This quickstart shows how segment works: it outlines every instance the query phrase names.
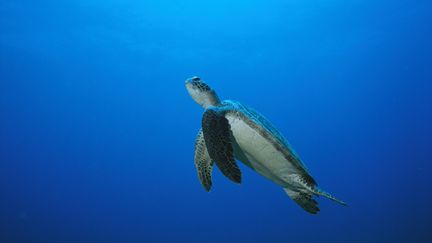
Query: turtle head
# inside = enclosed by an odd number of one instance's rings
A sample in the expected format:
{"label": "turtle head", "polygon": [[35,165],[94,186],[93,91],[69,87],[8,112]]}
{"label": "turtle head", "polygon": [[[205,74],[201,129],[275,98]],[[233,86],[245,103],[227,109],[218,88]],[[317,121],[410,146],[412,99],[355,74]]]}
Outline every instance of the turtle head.
{"label": "turtle head", "polygon": [[192,98],[201,106],[205,109],[209,106],[216,106],[220,104],[220,100],[217,95],[215,91],[198,77],[194,75],[194,77],[187,79],[185,83],[187,89]]}

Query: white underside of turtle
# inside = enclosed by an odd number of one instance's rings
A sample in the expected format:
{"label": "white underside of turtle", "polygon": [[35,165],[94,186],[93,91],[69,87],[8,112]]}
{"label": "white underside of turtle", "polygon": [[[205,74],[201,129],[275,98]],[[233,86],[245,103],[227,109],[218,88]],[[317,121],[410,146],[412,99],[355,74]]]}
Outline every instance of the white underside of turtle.
{"label": "white underside of turtle", "polygon": [[240,168],[236,165],[236,160],[240,161],[261,175],[283,188],[290,198],[309,213],[315,214],[319,211],[318,204],[312,197],[317,196],[323,196],[342,204],[346,204],[318,188],[314,180],[298,156],[278,130],[262,115],[254,110],[238,102],[229,100],[221,102],[215,92],[206,84],[197,77],[186,80],[186,86],[193,99],[205,109],[202,121],[202,129],[199,131],[195,145],[195,164],[201,184],[208,192],[212,185],[211,176],[214,162],[226,177],[237,183],[241,183],[241,175]]}
{"label": "white underside of turtle", "polygon": [[242,162],[256,171],[260,174],[277,184],[284,187],[289,187],[294,185],[294,181],[290,180],[290,175],[301,174],[289,161],[287,161],[284,157],[269,140],[264,137],[255,129],[238,117],[229,114],[226,116],[231,126],[231,130],[233,134],[232,143],[239,146],[234,146],[234,152],[236,159]]}

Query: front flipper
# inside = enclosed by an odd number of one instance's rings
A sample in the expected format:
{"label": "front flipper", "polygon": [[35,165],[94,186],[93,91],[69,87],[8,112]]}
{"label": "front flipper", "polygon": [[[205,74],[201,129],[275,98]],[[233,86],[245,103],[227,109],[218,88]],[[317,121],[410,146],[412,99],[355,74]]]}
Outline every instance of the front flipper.
{"label": "front flipper", "polygon": [[223,174],[231,180],[237,183],[241,183],[241,173],[239,168],[237,164],[234,157],[233,147],[230,140],[231,133],[230,129],[230,125],[228,121],[222,113],[218,111],[214,108],[208,108],[205,112],[202,119],[202,129],[206,146],[211,159],[214,161]]}
{"label": "front flipper", "polygon": [[195,143],[195,150],[194,161],[197,172],[201,183],[205,189],[206,191],[210,191],[212,185],[212,181],[211,176],[213,166],[213,162],[210,157],[207,150],[202,130],[200,130],[197,136]]}

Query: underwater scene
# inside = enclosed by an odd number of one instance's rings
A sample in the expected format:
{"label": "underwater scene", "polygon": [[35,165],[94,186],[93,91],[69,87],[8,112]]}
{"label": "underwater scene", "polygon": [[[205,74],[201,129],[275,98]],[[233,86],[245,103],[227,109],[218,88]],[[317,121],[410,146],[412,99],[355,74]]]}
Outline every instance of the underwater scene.
{"label": "underwater scene", "polygon": [[43,0],[0,0],[0,243],[185,242],[263,242],[432,242],[432,4],[431,0],[345,0],[220,0],[216,1],[180,0],[85,0],[65,1]]}

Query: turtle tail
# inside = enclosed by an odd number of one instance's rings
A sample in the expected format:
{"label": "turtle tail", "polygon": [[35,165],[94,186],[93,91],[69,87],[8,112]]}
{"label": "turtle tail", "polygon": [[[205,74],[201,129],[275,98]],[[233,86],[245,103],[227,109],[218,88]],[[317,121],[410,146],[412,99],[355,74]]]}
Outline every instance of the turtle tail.
{"label": "turtle tail", "polygon": [[333,196],[329,193],[317,187],[316,186],[313,190],[313,193],[316,195],[325,197],[340,204],[344,206],[349,206],[346,203],[341,200],[340,200]]}
{"label": "turtle tail", "polygon": [[322,196],[327,198],[340,204],[345,206],[349,206],[346,203],[341,200],[340,200],[333,196],[329,193],[321,189],[314,183],[312,184],[307,182],[304,178],[297,176],[296,178],[295,176],[295,181],[303,186],[303,188],[307,190],[310,193],[318,196]]}

